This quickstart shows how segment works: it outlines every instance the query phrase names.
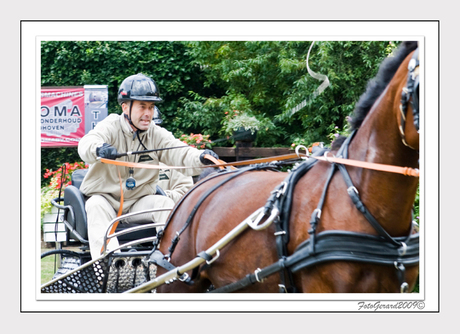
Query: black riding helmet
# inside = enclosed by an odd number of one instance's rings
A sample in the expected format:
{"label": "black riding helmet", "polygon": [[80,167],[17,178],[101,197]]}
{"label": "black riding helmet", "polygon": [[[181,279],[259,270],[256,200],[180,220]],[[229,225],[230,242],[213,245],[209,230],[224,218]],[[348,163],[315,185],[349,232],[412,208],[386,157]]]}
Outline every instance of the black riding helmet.
{"label": "black riding helmet", "polygon": [[[120,105],[124,104],[123,103],[135,100],[142,101],[149,101],[157,103],[160,103],[164,101],[161,99],[159,89],[154,80],[147,76],[141,73],[137,73],[139,74],[128,76],[122,83],[119,88],[117,100]],[[130,105],[129,116],[125,115],[130,124],[134,126],[139,131],[143,131],[139,129],[132,123],[131,116],[132,102]]]}
{"label": "black riding helmet", "polygon": [[157,106],[154,107],[154,112],[153,121],[156,125],[160,125],[163,121],[162,116],[162,114]]}
{"label": "black riding helmet", "polygon": [[153,79],[141,73],[129,76],[122,83],[119,88],[118,93],[118,102],[121,106],[122,103],[134,100],[145,101],[151,101],[156,103],[160,103],[163,101],[160,96],[159,88]]}

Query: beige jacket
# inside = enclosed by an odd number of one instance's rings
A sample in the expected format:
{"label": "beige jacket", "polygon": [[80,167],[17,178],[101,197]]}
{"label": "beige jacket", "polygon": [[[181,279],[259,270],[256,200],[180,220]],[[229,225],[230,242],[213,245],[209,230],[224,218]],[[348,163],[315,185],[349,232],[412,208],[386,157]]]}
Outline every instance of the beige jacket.
{"label": "beige jacket", "polygon": [[165,191],[166,195],[170,198],[176,203],[192,188],[194,184],[192,176],[186,176],[179,171],[174,169],[163,169],[160,170],[158,186],[159,186]]}
{"label": "beige jacket", "polygon": [[[120,182],[118,174],[119,169],[122,182],[124,201],[131,204],[141,197],[156,193],[156,187],[159,177],[159,170],[134,168],[133,176],[136,181],[136,187],[132,190],[127,190],[125,183],[129,175],[129,167],[104,164],[97,160],[96,149],[106,143],[115,147],[119,153],[144,150],[124,116],[115,114],[111,114],[81,139],[78,146],[78,153],[83,160],[90,165],[89,170],[81,185],[80,190],[87,196],[98,194],[108,198],[116,210],[116,204],[120,199]],[[146,154],[121,157],[118,160],[159,165],[160,161],[167,165],[174,166],[187,166],[198,167],[203,166],[199,158],[202,152],[192,147],[159,151]],[[168,131],[152,123],[149,129],[141,134],[141,140],[148,150],[186,145]],[[200,167],[190,169],[180,169],[187,176],[198,175],[203,171]]]}

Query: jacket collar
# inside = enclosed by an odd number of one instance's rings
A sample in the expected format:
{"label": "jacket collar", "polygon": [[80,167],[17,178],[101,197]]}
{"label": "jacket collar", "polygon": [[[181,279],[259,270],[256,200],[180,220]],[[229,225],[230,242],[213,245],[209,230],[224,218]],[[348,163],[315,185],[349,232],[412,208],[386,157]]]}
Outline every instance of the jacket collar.
{"label": "jacket collar", "polygon": [[[122,113],[119,118],[120,124],[124,135],[132,138],[134,134],[134,131],[127,120]],[[143,132],[142,131],[142,135],[146,135],[148,139],[149,138],[150,138],[153,132],[156,125],[155,125],[153,121],[152,121],[148,130]]]}

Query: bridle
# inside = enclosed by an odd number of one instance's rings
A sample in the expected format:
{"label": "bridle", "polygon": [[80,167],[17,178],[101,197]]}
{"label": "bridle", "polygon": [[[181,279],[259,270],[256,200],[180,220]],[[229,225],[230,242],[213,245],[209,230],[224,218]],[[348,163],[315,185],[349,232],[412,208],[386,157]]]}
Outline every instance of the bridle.
{"label": "bridle", "polygon": [[405,126],[407,113],[409,102],[411,103],[415,127],[418,133],[419,131],[419,64],[420,66],[419,57],[419,49],[417,48],[414,52],[412,57],[408,64],[408,68],[409,72],[406,85],[403,89],[402,92],[400,107],[400,121],[399,130],[402,138],[402,142],[409,148],[416,150],[406,142],[405,130]]}

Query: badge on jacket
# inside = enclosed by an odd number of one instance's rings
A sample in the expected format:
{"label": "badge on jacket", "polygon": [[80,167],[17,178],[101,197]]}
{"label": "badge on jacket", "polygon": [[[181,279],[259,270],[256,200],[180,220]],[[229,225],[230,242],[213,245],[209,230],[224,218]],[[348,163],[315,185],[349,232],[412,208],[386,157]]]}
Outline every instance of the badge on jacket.
{"label": "badge on jacket", "polygon": [[148,155],[140,155],[138,161],[139,162],[149,161],[154,160]]}

